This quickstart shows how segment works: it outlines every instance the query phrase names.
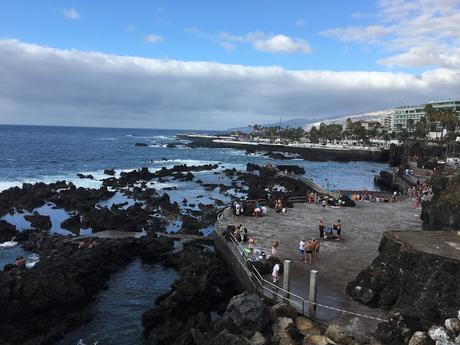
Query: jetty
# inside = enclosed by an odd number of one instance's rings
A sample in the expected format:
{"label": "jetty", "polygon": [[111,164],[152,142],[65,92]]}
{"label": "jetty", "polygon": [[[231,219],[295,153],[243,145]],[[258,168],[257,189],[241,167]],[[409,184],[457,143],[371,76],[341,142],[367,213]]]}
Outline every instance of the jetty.
{"label": "jetty", "polygon": [[336,145],[329,144],[327,145],[308,143],[292,143],[288,144],[274,143],[267,141],[241,141],[229,136],[202,135],[196,134],[176,134],[177,139],[190,141],[194,147],[225,148],[229,148],[254,151],[265,151],[294,153],[306,160],[323,161],[333,160],[338,161],[369,161],[386,162],[389,158],[389,150],[386,148],[382,148],[366,146],[358,146]]}

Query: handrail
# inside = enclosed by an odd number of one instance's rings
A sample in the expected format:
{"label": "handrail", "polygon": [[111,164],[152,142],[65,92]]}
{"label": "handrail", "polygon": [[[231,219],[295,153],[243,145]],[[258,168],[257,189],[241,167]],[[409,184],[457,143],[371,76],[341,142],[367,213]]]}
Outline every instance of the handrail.
{"label": "handrail", "polygon": [[[235,245],[243,260],[242,264],[244,264],[250,268],[250,279],[255,288],[258,290],[266,291],[285,300],[289,303],[296,305],[302,309],[301,313],[305,315],[305,304],[314,306],[359,317],[375,320],[381,322],[388,322],[388,320],[353,312],[311,301],[280,287],[265,279],[253,264],[247,265],[247,262],[251,260],[247,255],[242,246],[232,233],[229,233],[230,241]],[[302,304],[295,302],[291,297],[299,299]],[[256,279],[258,285],[258,288],[252,278]]]}

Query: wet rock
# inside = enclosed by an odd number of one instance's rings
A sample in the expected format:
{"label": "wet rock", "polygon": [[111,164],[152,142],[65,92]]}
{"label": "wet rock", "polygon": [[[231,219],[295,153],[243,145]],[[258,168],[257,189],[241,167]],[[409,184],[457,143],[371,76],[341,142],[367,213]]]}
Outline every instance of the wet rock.
{"label": "wet rock", "polygon": [[94,178],[94,176],[90,174],[86,175],[79,173],[77,173],[77,177],[79,177],[81,179],[89,179],[93,180]]}
{"label": "wet rock", "polygon": [[198,235],[200,234],[200,230],[204,227],[202,223],[197,219],[193,217],[186,215],[185,214],[182,218],[182,226],[180,232],[185,234]]}
{"label": "wet rock", "polygon": [[247,338],[243,337],[242,336],[230,333],[229,331],[225,329],[225,330],[221,331],[215,338],[214,337],[210,343],[210,344],[217,345],[251,345]]}
{"label": "wet rock", "polygon": [[295,320],[296,322],[296,326],[297,332],[304,336],[304,337],[310,335],[320,335],[321,333],[320,329],[315,325],[314,325],[312,321],[303,316],[297,316]]}
{"label": "wet rock", "polygon": [[104,174],[113,176],[116,173],[114,169],[104,169]]}
{"label": "wet rock", "polygon": [[168,148],[177,148],[177,146],[175,144],[169,143],[165,146]]}
{"label": "wet rock", "polygon": [[141,169],[128,172],[121,172],[117,183],[119,187],[124,187],[135,184],[136,183],[140,181],[149,181],[155,177],[155,175],[149,171],[147,167],[146,167],[141,168]]}
{"label": "wet rock", "polygon": [[37,212],[35,211],[33,214],[24,216],[25,220],[29,221],[30,222],[32,227],[38,230],[47,230],[51,229],[52,225],[51,221],[49,216],[41,215]]}
{"label": "wet rock", "polygon": [[291,158],[283,154],[279,152],[273,152],[272,151],[265,153],[264,156],[274,159],[279,160],[286,160]]}
{"label": "wet rock", "polygon": [[252,163],[247,163],[246,171],[250,172],[254,171],[258,171],[260,170],[260,166],[256,164]]}
{"label": "wet rock", "polygon": [[276,322],[277,319],[281,317],[286,317],[295,320],[297,316],[297,311],[291,306],[285,303],[279,303],[269,308],[269,318],[272,322]]}
{"label": "wet rock", "polygon": [[68,218],[62,222],[61,223],[61,228],[68,230],[76,234],[79,234],[80,230],[82,227],[82,225],[80,219],[80,215],[77,214]]}
{"label": "wet rock", "polygon": [[425,332],[418,331],[414,333],[409,342],[408,345],[434,345],[434,343]]}
{"label": "wet rock", "polygon": [[18,235],[18,231],[17,231],[15,226],[11,224],[4,220],[0,219],[0,243],[2,243],[10,240]]}
{"label": "wet rock", "polygon": [[149,145],[145,143],[143,143],[137,142],[139,143],[135,143],[134,146],[139,147],[146,147]]}

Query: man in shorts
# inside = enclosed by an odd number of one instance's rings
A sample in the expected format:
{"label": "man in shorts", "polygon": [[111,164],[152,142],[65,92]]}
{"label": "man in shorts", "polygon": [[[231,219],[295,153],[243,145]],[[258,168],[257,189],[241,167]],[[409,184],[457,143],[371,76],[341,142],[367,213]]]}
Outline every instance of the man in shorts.
{"label": "man in shorts", "polygon": [[276,285],[278,283],[278,279],[279,275],[280,265],[277,263],[276,263],[273,268],[272,273],[273,283]]}
{"label": "man in shorts", "polygon": [[313,253],[316,249],[316,244],[313,239],[307,241],[305,247],[307,262],[311,264],[312,264],[313,258]]}

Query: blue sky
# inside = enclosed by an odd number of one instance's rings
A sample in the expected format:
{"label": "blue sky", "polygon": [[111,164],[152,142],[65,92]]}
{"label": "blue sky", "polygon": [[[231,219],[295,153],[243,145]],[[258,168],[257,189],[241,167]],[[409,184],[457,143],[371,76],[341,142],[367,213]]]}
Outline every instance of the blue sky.
{"label": "blue sky", "polygon": [[[300,1],[123,1],[30,1],[17,0],[0,2],[0,52],[8,55],[0,55],[0,71],[21,71],[0,83],[0,123],[86,124],[108,126],[106,115],[100,114],[109,108],[113,112],[112,125],[127,126],[127,117],[140,125],[168,127],[209,125],[214,128],[244,124],[249,120],[269,122],[277,118],[327,118],[442,98],[458,98],[459,88],[455,82],[460,64],[460,5],[458,0]],[[83,95],[81,90],[72,90],[72,85],[78,84],[99,90],[114,78],[121,84],[113,90],[113,103],[108,95],[102,95],[99,104],[95,95]],[[31,84],[50,87],[48,93],[22,90],[20,83],[32,88]],[[251,96],[246,107],[241,100],[249,94],[237,91],[256,86],[260,92]],[[172,90],[180,90],[180,95],[187,94],[190,99],[175,109],[174,104],[178,97]],[[31,113],[24,99],[31,96],[37,116]],[[366,91],[371,93],[360,102],[349,97]],[[202,104],[193,101],[208,96],[221,97]],[[134,92],[123,103],[117,93]],[[144,104],[130,112],[133,98]],[[142,81],[138,72],[140,63],[145,72]],[[88,107],[84,110],[74,102],[78,100]],[[179,121],[170,119],[166,114],[176,114]],[[322,109],[321,102],[333,102]],[[219,121],[223,114],[228,115],[225,122]],[[170,86],[170,95],[161,89]],[[54,97],[58,98],[57,104],[49,104]],[[214,71],[218,79],[212,78],[209,71]],[[66,71],[58,77],[59,67]],[[201,119],[198,123],[193,116],[193,112]],[[79,74],[71,74],[73,65]],[[69,90],[62,96],[62,87]],[[225,87],[215,90],[223,82]],[[200,89],[194,84],[199,80]]]}

